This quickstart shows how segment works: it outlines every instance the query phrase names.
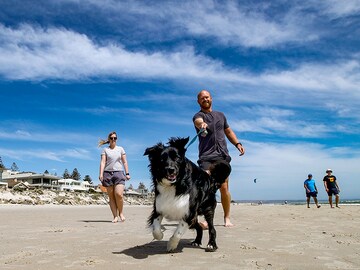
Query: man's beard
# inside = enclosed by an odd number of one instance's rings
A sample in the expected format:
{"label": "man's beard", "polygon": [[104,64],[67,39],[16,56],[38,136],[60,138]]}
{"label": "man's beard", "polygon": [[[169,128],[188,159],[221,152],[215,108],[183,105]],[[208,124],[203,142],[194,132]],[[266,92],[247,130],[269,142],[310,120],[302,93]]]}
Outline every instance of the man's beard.
{"label": "man's beard", "polygon": [[212,102],[210,101],[206,102],[201,103],[201,108],[203,109],[207,109],[211,108]]}

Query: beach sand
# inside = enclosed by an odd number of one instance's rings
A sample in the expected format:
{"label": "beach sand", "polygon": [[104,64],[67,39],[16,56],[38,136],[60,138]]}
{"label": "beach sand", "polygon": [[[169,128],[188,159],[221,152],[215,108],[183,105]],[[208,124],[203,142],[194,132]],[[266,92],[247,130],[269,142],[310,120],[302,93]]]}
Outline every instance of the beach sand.
{"label": "beach sand", "polygon": [[151,211],[150,206],[125,206],[126,222],[112,224],[109,206],[54,206],[0,205],[0,269],[144,269],[304,269],[360,269],[360,206],[345,205],[338,209],[331,209],[327,204],[318,209],[313,206],[308,210],[305,205],[257,205],[241,204],[232,206],[232,222],[236,225],[230,229],[223,226],[222,209],[220,203],[216,211],[215,221],[217,233],[217,241],[219,248],[216,252],[210,253],[204,251],[208,238],[208,231],[204,232],[203,247],[192,247],[189,243],[195,238],[195,231],[188,230],[180,242],[176,253],[166,253],[166,243],[175,228],[174,222],[164,221],[165,233],[163,241],[152,241],[152,234],[146,227],[146,220]]}

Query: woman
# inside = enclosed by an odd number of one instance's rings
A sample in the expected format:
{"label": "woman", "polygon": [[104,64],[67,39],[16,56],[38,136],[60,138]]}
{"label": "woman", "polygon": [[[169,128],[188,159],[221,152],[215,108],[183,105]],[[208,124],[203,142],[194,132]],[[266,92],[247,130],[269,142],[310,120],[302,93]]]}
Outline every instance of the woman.
{"label": "woman", "polygon": [[114,217],[112,222],[115,223],[119,221],[125,221],[125,217],[123,214],[123,196],[125,185],[125,180],[129,180],[130,176],[126,156],[124,149],[120,146],[116,146],[117,136],[116,131],[112,131],[114,132],[109,133],[107,140],[100,140],[99,147],[105,144],[109,144],[109,147],[103,149],[101,154],[100,169],[99,179],[104,187],[106,187],[109,199],[110,208]]}

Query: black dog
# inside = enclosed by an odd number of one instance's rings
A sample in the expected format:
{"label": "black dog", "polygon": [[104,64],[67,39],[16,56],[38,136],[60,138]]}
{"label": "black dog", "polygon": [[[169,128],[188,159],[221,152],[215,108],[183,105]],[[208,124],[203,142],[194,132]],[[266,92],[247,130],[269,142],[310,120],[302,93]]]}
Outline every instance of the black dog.
{"label": "black dog", "polygon": [[203,234],[203,230],[198,222],[198,215],[204,215],[209,227],[209,240],[206,251],[214,251],[217,249],[216,238],[216,232],[213,222],[215,209],[217,204],[216,197],[216,191],[229,175],[231,171],[230,165],[225,162],[219,162],[213,165],[210,169],[211,176],[185,157],[186,150],[185,146],[190,138],[171,138],[167,147],[161,143],[146,149],[144,155],[148,155],[150,163],[149,167],[152,176],[153,184],[155,191],[155,199],[152,213],[148,220],[148,224],[152,229],[153,237],[158,240],[163,239],[163,234],[161,230],[161,223],[163,218],[173,221],[179,221],[177,228],[167,244],[167,251],[171,252],[175,250],[182,236],[188,228],[196,229],[197,235],[191,245],[200,246]]}

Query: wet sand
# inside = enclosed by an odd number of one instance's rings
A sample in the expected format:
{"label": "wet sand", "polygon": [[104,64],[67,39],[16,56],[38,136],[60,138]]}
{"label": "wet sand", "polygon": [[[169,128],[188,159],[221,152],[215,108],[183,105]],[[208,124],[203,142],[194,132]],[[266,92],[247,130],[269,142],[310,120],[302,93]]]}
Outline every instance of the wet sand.
{"label": "wet sand", "polygon": [[166,244],[175,228],[174,222],[164,221],[165,233],[163,241],[152,241],[152,234],[146,227],[146,220],[151,211],[150,206],[125,206],[126,222],[112,224],[109,206],[52,206],[0,205],[0,269],[155,269],[317,269],[360,269],[360,205],[346,205],[338,209],[331,209],[327,204],[318,209],[313,206],[309,210],[303,205],[255,205],[241,204],[232,206],[232,222],[236,225],[231,228],[224,228],[221,204],[216,211],[215,220],[219,250],[210,254],[204,250],[209,237],[206,230],[201,248],[188,245],[195,238],[195,231],[188,230],[180,242],[176,253],[166,253]]}

